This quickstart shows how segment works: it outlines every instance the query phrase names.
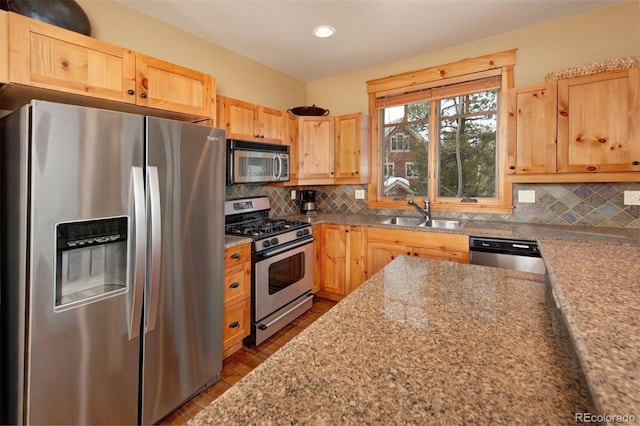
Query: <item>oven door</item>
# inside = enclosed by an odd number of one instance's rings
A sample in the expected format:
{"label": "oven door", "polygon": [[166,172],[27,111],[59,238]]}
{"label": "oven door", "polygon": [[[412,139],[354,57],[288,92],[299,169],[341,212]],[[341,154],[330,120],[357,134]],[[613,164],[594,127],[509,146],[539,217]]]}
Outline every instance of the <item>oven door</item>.
{"label": "oven door", "polygon": [[284,247],[279,247],[272,250],[256,254],[254,269],[254,314],[253,321],[257,322],[306,293],[312,291],[313,281],[313,236]]}

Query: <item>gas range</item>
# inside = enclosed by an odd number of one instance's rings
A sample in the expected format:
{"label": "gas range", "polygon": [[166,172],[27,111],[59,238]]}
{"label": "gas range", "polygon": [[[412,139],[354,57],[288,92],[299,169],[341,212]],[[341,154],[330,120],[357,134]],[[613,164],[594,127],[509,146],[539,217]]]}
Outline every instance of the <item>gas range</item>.
{"label": "gas range", "polygon": [[299,220],[279,219],[269,219],[270,203],[268,197],[255,197],[251,198],[225,201],[225,234],[249,237],[253,239],[255,253],[265,250],[287,245],[298,240],[308,239],[312,235],[311,224]]}

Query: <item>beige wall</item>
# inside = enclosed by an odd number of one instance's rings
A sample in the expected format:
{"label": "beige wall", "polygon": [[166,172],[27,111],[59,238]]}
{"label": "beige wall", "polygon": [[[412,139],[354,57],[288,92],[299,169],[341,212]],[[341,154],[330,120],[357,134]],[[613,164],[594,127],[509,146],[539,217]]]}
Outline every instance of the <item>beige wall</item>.
{"label": "beige wall", "polygon": [[330,78],[309,83],[306,103],[330,109],[332,115],[369,111],[365,81],[394,74],[415,70],[508,49],[517,48],[515,75],[516,86],[543,82],[546,74],[576,65],[627,56],[640,56],[640,0],[635,0],[624,4],[530,28],[509,33],[385,64]]}
{"label": "beige wall", "polygon": [[92,37],[151,56],[201,71],[213,75],[217,81],[217,93],[255,103],[283,110],[306,104],[306,83],[272,69],[150,17],[115,1],[77,0],[91,21]]}

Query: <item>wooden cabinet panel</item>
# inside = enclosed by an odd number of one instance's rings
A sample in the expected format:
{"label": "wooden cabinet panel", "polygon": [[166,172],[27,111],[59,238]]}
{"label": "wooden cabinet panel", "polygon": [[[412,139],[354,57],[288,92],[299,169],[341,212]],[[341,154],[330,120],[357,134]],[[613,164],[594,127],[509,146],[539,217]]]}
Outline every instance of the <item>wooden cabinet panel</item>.
{"label": "wooden cabinet panel", "polygon": [[285,113],[282,111],[230,98],[225,98],[224,115],[220,117],[220,125],[225,127],[227,134],[227,138],[262,142],[277,143],[281,143],[285,137]]}
{"label": "wooden cabinet panel", "polygon": [[368,155],[370,142],[369,137],[370,119],[368,115],[358,113],[339,116],[335,118],[335,184],[358,183],[367,183],[369,175],[369,160]]}
{"label": "wooden cabinet panel", "polygon": [[261,140],[265,142],[276,143],[281,143],[285,137],[285,112],[275,109],[265,107],[261,107],[259,113],[259,117]]}
{"label": "wooden cabinet panel", "polygon": [[249,325],[247,320],[248,316],[248,304],[243,301],[234,305],[225,308],[223,319],[223,351],[227,349],[243,339],[247,335],[249,334]]}
{"label": "wooden cabinet panel", "polygon": [[639,122],[640,110],[639,69],[633,69],[558,80],[558,171],[563,172],[611,172],[640,170],[640,133]]}
{"label": "wooden cabinet panel", "polygon": [[367,244],[367,270],[370,276],[376,273],[398,256],[403,255],[410,256],[412,248],[401,244],[370,241]]}
{"label": "wooden cabinet panel", "polygon": [[225,250],[225,270],[233,266],[246,262],[250,262],[251,258],[251,248],[250,244],[244,244],[244,245],[233,247]]}
{"label": "wooden cabinet panel", "polygon": [[9,82],[35,87],[57,90],[104,99],[130,103],[135,103],[135,68],[136,64],[135,53],[129,50],[103,42],[93,38],[14,13],[8,13],[9,39]]}
{"label": "wooden cabinet panel", "polygon": [[287,112],[286,117],[286,134],[285,143],[290,146],[290,184],[298,184],[299,152],[298,146],[299,144],[299,123],[298,116]]}
{"label": "wooden cabinet panel", "polygon": [[137,73],[136,82],[137,88],[136,101],[138,105],[172,111],[177,111],[209,118],[212,114],[212,98],[211,93],[212,79],[209,75],[174,64],[137,53],[136,58],[136,67]]}
{"label": "wooden cabinet panel", "polygon": [[557,99],[557,82],[542,84],[510,89],[509,93],[508,144],[508,174],[545,173],[556,173],[556,121]]}
{"label": "wooden cabinet panel", "polygon": [[314,257],[314,276],[312,292],[314,295],[321,291],[322,275],[323,274],[322,267],[322,230],[325,225],[319,224],[317,225],[313,225],[312,232],[315,238],[313,243]]}
{"label": "wooden cabinet panel", "polygon": [[366,266],[366,231],[363,227],[329,224],[323,224],[319,233],[315,237],[321,241],[319,251],[318,267],[320,272],[317,277],[320,296],[335,300],[339,300],[357,288],[360,284],[366,280],[367,273]]}
{"label": "wooden cabinet panel", "polygon": [[328,184],[333,183],[334,175],[334,117],[299,117],[299,123],[298,160],[298,180],[306,179],[317,180],[315,183],[322,183],[322,181]]}
{"label": "wooden cabinet panel", "polygon": [[392,260],[399,255],[417,256],[439,260],[444,260],[468,263],[469,259],[469,239],[468,235],[401,230],[395,230],[384,228],[370,228],[367,232],[367,270],[370,276],[379,270]]}
{"label": "wooden cabinet panel", "polygon": [[0,71],[0,78],[4,74],[3,82],[54,90],[64,93],[82,95],[104,100],[115,101],[207,118],[211,118],[212,110],[213,78],[209,75],[174,64],[146,56],[75,32],[15,13],[7,13],[9,57],[8,73]]}
{"label": "wooden cabinet panel", "polygon": [[223,357],[227,357],[241,347],[243,339],[250,334],[251,273],[251,245],[248,243],[243,245],[225,249],[224,300]]}

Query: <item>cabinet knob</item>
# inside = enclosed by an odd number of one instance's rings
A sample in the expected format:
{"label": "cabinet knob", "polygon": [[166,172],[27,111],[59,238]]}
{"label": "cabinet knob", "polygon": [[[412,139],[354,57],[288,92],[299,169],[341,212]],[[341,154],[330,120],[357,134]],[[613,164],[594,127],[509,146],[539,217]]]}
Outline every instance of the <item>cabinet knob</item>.
{"label": "cabinet knob", "polygon": [[234,282],[228,287],[233,288],[234,288],[234,289],[239,287],[240,283],[238,282]]}
{"label": "cabinet knob", "polygon": [[359,175],[359,171],[355,171],[356,176],[358,173]]}
{"label": "cabinet knob", "polygon": [[635,166],[640,165],[640,162],[638,161],[633,161],[632,164],[633,165]]}
{"label": "cabinet knob", "polygon": [[512,165],[510,166],[509,167],[510,170],[515,170],[516,168],[516,167]]}
{"label": "cabinet knob", "polygon": [[411,255],[411,252],[409,251],[407,251],[407,255]]}
{"label": "cabinet knob", "polygon": [[347,229],[344,231],[347,233],[349,233],[349,230]]}
{"label": "cabinet knob", "polygon": [[135,93],[136,92],[132,89],[129,89],[127,92],[128,95],[134,95]]}
{"label": "cabinet knob", "polygon": [[237,328],[239,325],[239,321],[232,321],[234,322],[230,323],[228,327],[231,328]]}
{"label": "cabinet knob", "polygon": [[144,92],[140,94],[141,99],[142,98],[145,98],[146,100],[147,96],[147,93],[144,93]]}
{"label": "cabinet knob", "polygon": [[418,253],[413,253],[413,255],[417,257],[418,255]]}
{"label": "cabinet knob", "polygon": [[242,256],[241,255],[240,253],[235,253],[231,255],[231,258],[234,259],[238,259]]}
{"label": "cabinet knob", "polygon": [[257,134],[253,136],[256,138],[259,139],[261,136]]}

